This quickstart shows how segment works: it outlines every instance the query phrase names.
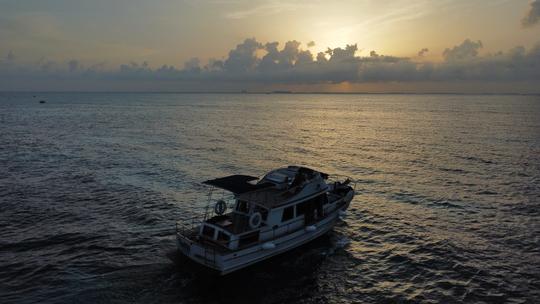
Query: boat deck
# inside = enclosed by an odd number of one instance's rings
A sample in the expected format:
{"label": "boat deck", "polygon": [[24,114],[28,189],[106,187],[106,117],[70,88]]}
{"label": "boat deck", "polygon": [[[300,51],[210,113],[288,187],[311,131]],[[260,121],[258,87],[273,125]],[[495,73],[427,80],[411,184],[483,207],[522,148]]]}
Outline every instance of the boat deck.
{"label": "boat deck", "polygon": [[234,213],[229,213],[222,215],[213,217],[207,220],[208,223],[218,226],[229,232],[233,234],[238,234],[249,231],[249,218],[245,215]]}
{"label": "boat deck", "polygon": [[[199,236],[198,228],[194,228],[183,232],[182,233],[178,232],[179,234],[195,243],[199,244],[207,250],[220,254],[223,254],[240,250],[254,245],[255,244],[260,243],[258,239],[241,245],[237,249],[233,250],[229,249],[228,246],[229,240],[212,240]],[[248,218],[239,214],[230,213],[223,215],[214,217],[207,220],[208,223],[218,226],[234,234],[244,234],[247,236],[251,234],[258,235],[260,228],[254,230],[246,229],[249,227],[247,223]],[[330,203],[342,198],[339,194],[328,192],[328,198]],[[244,226],[242,227],[235,225],[235,220],[237,223],[239,219],[245,220]],[[317,219],[313,224],[323,221],[329,215],[325,215]],[[291,230],[286,233],[292,232]]]}

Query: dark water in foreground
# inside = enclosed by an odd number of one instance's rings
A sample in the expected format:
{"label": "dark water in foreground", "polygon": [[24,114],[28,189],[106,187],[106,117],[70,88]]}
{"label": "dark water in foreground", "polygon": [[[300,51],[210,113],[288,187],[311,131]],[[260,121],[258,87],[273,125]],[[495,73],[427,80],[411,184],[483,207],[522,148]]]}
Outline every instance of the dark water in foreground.
{"label": "dark water in foreground", "polygon": [[[540,299],[540,96],[369,95],[231,95],[133,94],[39,94],[1,94],[0,99],[0,302],[5,303],[96,303],[100,302],[129,303],[214,303],[235,301],[239,303],[388,303],[397,302],[538,303]],[[167,257],[175,245],[172,233],[175,221],[191,204],[204,205],[205,199],[198,182],[214,177],[237,173],[259,175],[272,168],[291,164],[303,164],[328,172],[348,175],[360,180],[348,217],[326,237],[284,256],[221,279],[201,274],[181,259]]]}

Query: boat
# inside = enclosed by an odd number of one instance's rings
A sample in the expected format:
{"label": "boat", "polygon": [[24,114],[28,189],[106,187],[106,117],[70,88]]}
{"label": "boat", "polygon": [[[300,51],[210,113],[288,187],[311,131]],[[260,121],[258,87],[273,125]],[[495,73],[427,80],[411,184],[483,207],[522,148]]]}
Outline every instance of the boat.
{"label": "boat", "polygon": [[199,215],[187,217],[176,222],[176,236],[178,251],[191,260],[223,275],[242,269],[305,244],[329,232],[346,211],[355,194],[354,183],[350,178],[332,177],[325,173],[301,166],[290,166],[270,171],[261,178],[245,175],[233,175],[206,181],[202,183],[211,187],[208,196],[208,202]]}

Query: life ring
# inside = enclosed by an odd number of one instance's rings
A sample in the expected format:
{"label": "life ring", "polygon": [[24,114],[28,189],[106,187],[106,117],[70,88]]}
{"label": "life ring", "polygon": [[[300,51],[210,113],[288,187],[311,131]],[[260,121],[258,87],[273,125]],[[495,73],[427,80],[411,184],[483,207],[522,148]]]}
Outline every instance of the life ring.
{"label": "life ring", "polygon": [[217,201],[214,207],[214,211],[217,215],[221,215],[224,214],[227,208],[227,205],[225,201],[220,199],[220,200]]}
{"label": "life ring", "polygon": [[258,212],[256,212],[252,214],[249,219],[249,224],[252,229],[256,229],[257,228],[261,225],[262,221],[262,217],[260,213]]}

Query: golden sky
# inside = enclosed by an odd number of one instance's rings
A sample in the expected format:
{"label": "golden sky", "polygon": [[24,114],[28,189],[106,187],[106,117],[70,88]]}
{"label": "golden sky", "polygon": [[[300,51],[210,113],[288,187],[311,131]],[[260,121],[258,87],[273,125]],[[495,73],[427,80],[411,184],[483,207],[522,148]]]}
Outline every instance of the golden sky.
{"label": "golden sky", "polygon": [[484,42],[484,52],[503,50],[519,45],[529,47],[540,40],[540,26],[524,29],[520,22],[528,8],[529,0],[404,0],[382,1],[367,0],[345,1],[181,1],[163,0],[150,1],[134,0],[81,1],[67,0],[0,0],[2,8],[0,12],[0,52],[6,54],[11,51],[25,58],[44,57],[57,60],[78,59],[89,61],[104,61],[117,64],[144,60],[156,65],[182,63],[191,57],[218,58],[225,56],[230,49],[246,38],[255,37],[260,41],[280,41],[296,40],[306,43],[314,41],[316,51],[357,43],[361,50],[401,56],[413,56],[422,48],[429,48],[430,57],[438,58],[444,49],[457,44],[467,38]]}
{"label": "golden sky", "polygon": [[[310,51],[315,59],[318,52],[353,44],[357,45],[356,56],[369,56],[373,50],[379,55],[406,57],[417,62],[444,62],[444,51],[459,45],[468,39],[474,42],[481,41],[481,46],[476,49],[478,56],[488,56],[520,46],[529,51],[540,42],[540,25],[537,21],[540,1],[518,0],[403,0],[310,1],[176,0],[100,0],[86,1],[64,0],[0,0],[0,58],[5,57],[0,63],[15,62],[20,65],[66,64],[76,60],[76,67],[115,69],[122,64],[147,62],[147,68],[157,68],[166,65],[182,69],[191,58],[198,58],[201,67],[212,59],[226,61],[230,51],[247,38],[254,38],[262,44],[277,41],[281,49],[287,41],[299,41],[301,49]],[[267,52],[261,48],[256,55],[262,58]]]}

